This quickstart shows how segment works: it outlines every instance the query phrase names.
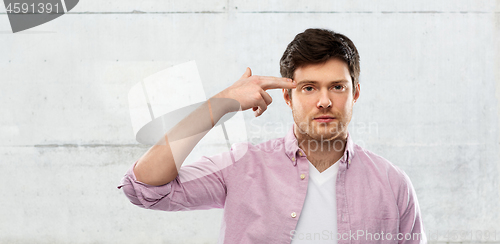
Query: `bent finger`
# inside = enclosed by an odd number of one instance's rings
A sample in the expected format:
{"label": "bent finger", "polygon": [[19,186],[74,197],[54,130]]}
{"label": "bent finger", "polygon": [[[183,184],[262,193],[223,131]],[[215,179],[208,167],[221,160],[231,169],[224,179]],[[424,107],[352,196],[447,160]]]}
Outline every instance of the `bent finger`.
{"label": "bent finger", "polygon": [[257,117],[261,115],[266,109],[267,111],[267,106],[264,100],[262,99],[260,100],[259,100],[257,104],[258,108],[255,112],[255,116]]}
{"label": "bent finger", "polygon": [[267,105],[271,104],[272,102],[272,98],[266,91],[262,90],[260,92],[262,97]]}

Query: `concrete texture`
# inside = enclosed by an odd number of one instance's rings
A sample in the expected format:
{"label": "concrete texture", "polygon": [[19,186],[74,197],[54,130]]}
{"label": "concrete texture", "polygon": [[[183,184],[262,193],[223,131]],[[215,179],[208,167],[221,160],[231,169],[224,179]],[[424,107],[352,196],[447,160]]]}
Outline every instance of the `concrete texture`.
{"label": "concrete texture", "polygon": [[[409,175],[417,192],[427,233],[431,242],[500,243],[500,47],[500,1],[485,0],[479,1],[285,1],[134,1],[106,2],[89,0],[80,2],[73,11],[53,21],[24,32],[12,35],[5,10],[0,16],[0,190],[0,243],[216,243],[223,210],[168,213],[141,209],[132,205],[116,187],[125,171],[147,148],[135,143],[128,111],[127,94],[130,87],[149,75],[175,64],[196,60],[207,96],[212,96],[237,80],[249,65],[255,74],[279,76],[279,60],[286,46],[296,34],[310,27],[325,27],[346,34],[357,46],[361,56],[361,96],[356,106],[350,129],[355,142],[395,163]],[[261,117],[253,118],[251,112],[245,113],[247,133],[251,141],[256,143],[284,135],[292,122],[291,113],[282,100],[281,91],[269,91],[275,101]],[[215,154],[221,150],[221,143],[209,140],[196,154]]]}

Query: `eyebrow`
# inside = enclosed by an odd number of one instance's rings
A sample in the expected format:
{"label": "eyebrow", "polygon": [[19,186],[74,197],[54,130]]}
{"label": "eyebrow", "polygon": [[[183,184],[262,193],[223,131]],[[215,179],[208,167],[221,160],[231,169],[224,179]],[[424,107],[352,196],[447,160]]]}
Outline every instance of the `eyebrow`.
{"label": "eyebrow", "polygon": [[[298,82],[297,81],[297,86],[303,84],[318,84],[319,82],[312,80],[303,80]],[[334,84],[343,83],[347,83],[349,82],[345,79],[340,79],[342,80],[337,80],[331,81],[327,84]]]}

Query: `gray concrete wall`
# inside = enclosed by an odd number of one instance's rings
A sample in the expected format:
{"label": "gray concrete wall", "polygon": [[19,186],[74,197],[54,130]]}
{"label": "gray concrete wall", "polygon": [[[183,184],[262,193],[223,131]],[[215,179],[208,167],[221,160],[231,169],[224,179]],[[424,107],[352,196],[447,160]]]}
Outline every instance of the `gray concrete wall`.
{"label": "gray concrete wall", "polygon": [[[449,241],[500,243],[500,122],[500,1],[487,0],[407,1],[252,1],[230,0],[184,1],[107,1],[83,0],[68,14],[48,23],[24,32],[12,34],[4,8],[0,14],[0,243],[216,243],[222,214],[221,210],[168,213],[141,209],[130,204],[117,186],[124,172],[148,148],[135,142],[128,110],[127,94],[130,87],[149,75],[175,64],[196,60],[207,96],[212,96],[237,80],[248,66],[258,75],[279,75],[279,59],[286,46],[296,34],[310,27],[326,27],[345,34],[355,42],[361,55],[361,96],[356,106],[350,130],[356,143],[385,157],[407,172],[417,192],[428,237],[434,243]],[[254,119],[251,112],[245,113],[247,134],[254,143],[284,135],[292,119],[279,91],[269,91],[275,101],[261,118]],[[216,141],[199,150],[215,153]]]}

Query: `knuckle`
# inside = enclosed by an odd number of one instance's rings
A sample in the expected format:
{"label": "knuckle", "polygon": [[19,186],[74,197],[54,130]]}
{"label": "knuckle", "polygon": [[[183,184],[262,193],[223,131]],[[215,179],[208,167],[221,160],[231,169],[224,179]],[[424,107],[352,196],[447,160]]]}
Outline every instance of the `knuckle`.
{"label": "knuckle", "polygon": [[252,99],[255,100],[260,100],[262,98],[260,94],[259,93],[255,93],[252,95]]}
{"label": "knuckle", "polygon": [[256,83],[260,84],[262,81],[263,80],[261,76],[252,76],[251,79],[252,77],[252,81],[254,81]]}
{"label": "knuckle", "polygon": [[273,100],[271,96],[269,94],[268,99],[269,97],[269,103],[267,104],[270,104]]}

